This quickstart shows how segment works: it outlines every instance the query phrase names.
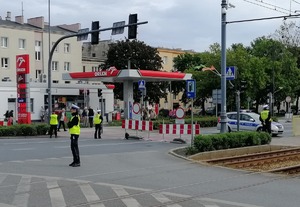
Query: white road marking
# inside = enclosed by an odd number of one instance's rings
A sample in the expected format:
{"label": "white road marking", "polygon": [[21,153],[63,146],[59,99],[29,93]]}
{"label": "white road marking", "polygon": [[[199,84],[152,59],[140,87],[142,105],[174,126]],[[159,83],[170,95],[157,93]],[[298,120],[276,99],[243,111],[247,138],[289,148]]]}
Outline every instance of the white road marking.
{"label": "white road marking", "polygon": [[[172,202],[171,201],[171,200],[162,194],[160,193],[152,193],[151,195],[157,200],[162,203]],[[180,205],[176,204],[173,204],[169,205],[166,206],[170,207],[183,207]]]}
{"label": "white road marking", "polygon": [[[66,205],[63,194],[56,181],[52,181],[54,182],[50,184],[51,189],[50,187],[49,192],[49,193],[51,201],[51,206],[54,207],[59,207],[66,206]],[[52,188],[54,187],[52,186],[58,186],[56,187]],[[47,185],[48,187],[48,183],[47,181]]]}
{"label": "white road marking", "polygon": [[27,176],[22,176],[22,177],[19,183],[15,193],[16,194],[12,203],[14,205],[17,207],[27,207],[29,198],[30,187],[31,177]]}
{"label": "white road marking", "polygon": [[233,206],[242,207],[262,207],[264,206],[260,206],[248,204],[241,203],[228,201],[216,199],[208,198],[200,198],[196,200],[198,200],[207,201],[216,203],[225,204]]}
{"label": "white road marking", "polygon": [[15,148],[17,149],[13,149],[11,150],[18,151],[24,151],[33,150],[36,148]]}
{"label": "white road marking", "polygon": [[99,197],[95,192],[92,187],[88,184],[83,184],[85,185],[79,185],[81,189],[82,192],[86,198],[88,202],[92,202],[99,201],[100,199]]}

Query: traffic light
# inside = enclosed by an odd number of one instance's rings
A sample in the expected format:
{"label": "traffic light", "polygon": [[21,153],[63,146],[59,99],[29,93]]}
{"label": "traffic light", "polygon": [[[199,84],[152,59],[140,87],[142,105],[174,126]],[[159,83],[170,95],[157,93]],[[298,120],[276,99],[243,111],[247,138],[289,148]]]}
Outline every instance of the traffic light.
{"label": "traffic light", "polygon": [[[128,26],[128,39],[136,39],[137,33],[137,25],[131,25],[133,26]],[[129,24],[132,24],[137,23],[137,14],[130,14],[129,17]]]}
{"label": "traffic light", "polygon": [[[99,43],[99,32],[100,31],[91,33],[91,44],[94,45]],[[92,30],[99,30],[99,21],[93,21],[92,24]]]}
{"label": "traffic light", "polygon": [[246,92],[245,91],[247,88],[247,81],[243,80],[241,80],[240,83],[240,93]]}
{"label": "traffic light", "polygon": [[101,97],[102,95],[102,89],[98,89],[98,97]]}

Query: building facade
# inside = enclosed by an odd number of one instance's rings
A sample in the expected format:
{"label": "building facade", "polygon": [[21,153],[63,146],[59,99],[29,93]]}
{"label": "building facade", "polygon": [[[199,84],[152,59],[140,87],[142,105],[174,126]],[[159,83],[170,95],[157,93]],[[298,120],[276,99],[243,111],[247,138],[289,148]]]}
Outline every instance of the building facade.
{"label": "building facade", "polygon": [[[65,107],[68,109],[71,103],[77,104],[81,107],[90,106],[95,109],[100,109],[101,101],[97,94],[97,88],[103,89],[103,98],[105,113],[113,111],[113,91],[107,88],[99,80],[96,84],[92,84],[87,81],[63,80],[61,74],[72,72],[80,72],[84,71],[82,49],[82,43],[78,41],[76,37],[68,38],[61,41],[57,46],[54,51],[50,68],[48,66],[50,50],[58,39],[67,35],[77,33],[80,28],[80,24],[50,26],[44,22],[44,17],[29,18],[25,24],[23,16],[16,16],[13,22],[10,12],[7,12],[6,19],[0,19],[0,58],[1,62],[0,69],[0,93],[4,101],[0,106],[0,115],[4,114],[6,110],[14,110],[16,113],[18,109],[18,102],[16,86],[16,55],[29,54],[30,60],[30,66],[29,83],[31,104],[32,121],[40,120],[40,112],[41,108],[48,109],[47,95],[48,81],[51,80],[51,88],[53,109],[57,109]],[[51,73],[51,79],[48,78]]]}

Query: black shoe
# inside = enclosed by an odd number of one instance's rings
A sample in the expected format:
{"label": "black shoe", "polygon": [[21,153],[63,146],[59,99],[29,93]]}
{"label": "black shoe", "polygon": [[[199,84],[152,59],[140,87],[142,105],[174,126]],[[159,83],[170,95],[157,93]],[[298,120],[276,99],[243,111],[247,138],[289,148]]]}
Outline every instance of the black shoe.
{"label": "black shoe", "polygon": [[74,162],[73,162],[68,165],[71,166],[72,166],[76,163]]}
{"label": "black shoe", "polygon": [[65,130],[63,131],[68,131],[66,130]]}
{"label": "black shoe", "polygon": [[74,167],[80,167],[80,163],[75,163],[71,166]]}
{"label": "black shoe", "polygon": [[57,138],[57,136],[54,137]]}
{"label": "black shoe", "polygon": [[93,139],[98,139],[96,137]]}
{"label": "black shoe", "polygon": [[100,137],[97,139],[101,139],[101,135]]}
{"label": "black shoe", "polygon": [[52,138],[52,136],[49,137]]}

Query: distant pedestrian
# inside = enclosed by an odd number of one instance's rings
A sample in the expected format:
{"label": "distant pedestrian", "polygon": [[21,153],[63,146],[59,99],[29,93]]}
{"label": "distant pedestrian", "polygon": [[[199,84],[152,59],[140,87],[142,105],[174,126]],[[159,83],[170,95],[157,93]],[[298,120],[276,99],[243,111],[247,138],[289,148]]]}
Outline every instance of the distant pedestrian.
{"label": "distant pedestrian", "polygon": [[77,105],[72,104],[71,110],[72,116],[69,121],[68,124],[69,131],[70,135],[71,145],[71,149],[73,157],[73,161],[69,166],[75,167],[79,167],[80,165],[80,157],[79,152],[78,141],[80,133],[80,120],[78,112],[79,108]]}
{"label": "distant pedestrian", "polygon": [[55,112],[54,110],[50,116],[50,129],[49,134],[51,139],[54,131],[55,138],[57,138],[57,130],[58,120],[58,116]]}
{"label": "distant pedestrian", "polygon": [[88,112],[88,116],[90,128],[94,127],[93,126],[94,111],[91,107],[89,107]]}
{"label": "distant pedestrian", "polygon": [[8,121],[9,117],[9,111],[8,109],[4,115],[5,119],[5,121]]}
{"label": "distant pedestrian", "polygon": [[9,113],[8,124],[9,126],[9,124],[12,125],[13,125],[13,122],[14,112],[12,109]]}
{"label": "distant pedestrian", "polygon": [[66,116],[65,109],[63,108],[60,114],[59,125],[58,126],[58,130],[56,131],[60,131],[61,125],[63,126],[64,131],[67,131],[65,127],[65,122]]}
{"label": "distant pedestrian", "polygon": [[101,139],[101,135],[102,127],[103,118],[101,114],[101,110],[98,110],[96,115],[95,115],[94,120],[95,130],[94,137],[96,140],[98,136],[98,139]]}
{"label": "distant pedestrian", "polygon": [[83,125],[84,127],[88,127],[88,110],[86,106],[83,110],[82,114],[81,115],[83,120],[81,121],[83,121]]}
{"label": "distant pedestrian", "polygon": [[41,122],[44,122],[45,118],[45,110],[43,106],[41,106],[40,113]]}

